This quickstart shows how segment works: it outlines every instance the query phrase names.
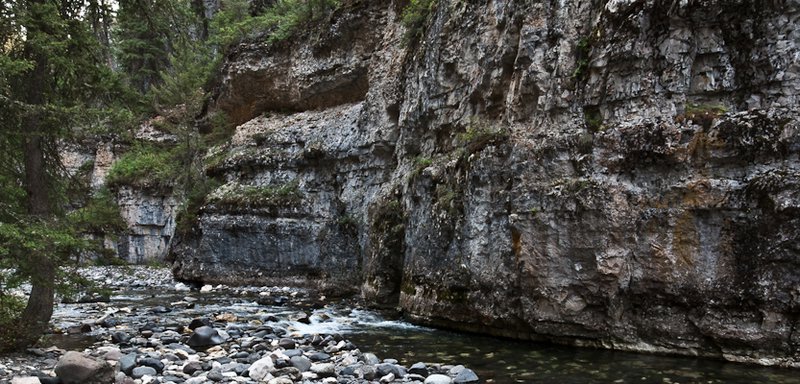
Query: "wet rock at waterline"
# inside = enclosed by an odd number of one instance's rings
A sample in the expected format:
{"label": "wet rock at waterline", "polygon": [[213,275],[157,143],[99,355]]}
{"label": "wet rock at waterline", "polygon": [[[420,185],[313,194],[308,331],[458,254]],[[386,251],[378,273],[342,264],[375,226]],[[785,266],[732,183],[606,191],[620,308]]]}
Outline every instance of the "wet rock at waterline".
{"label": "wet rock at waterline", "polygon": [[479,382],[478,376],[472,370],[464,368],[458,373],[454,379],[454,384],[474,384]]}
{"label": "wet rock at waterline", "polygon": [[31,377],[16,377],[11,380],[11,384],[41,384],[41,382],[39,378],[34,376],[29,376]]}
{"label": "wet rock at waterline", "polygon": [[411,374],[415,374],[423,376],[427,376],[429,372],[428,373],[427,365],[421,362],[420,362],[413,364],[407,371]]}
{"label": "wet rock at waterline", "polygon": [[424,384],[451,384],[452,380],[449,376],[441,374],[434,374],[429,376],[425,379]]}

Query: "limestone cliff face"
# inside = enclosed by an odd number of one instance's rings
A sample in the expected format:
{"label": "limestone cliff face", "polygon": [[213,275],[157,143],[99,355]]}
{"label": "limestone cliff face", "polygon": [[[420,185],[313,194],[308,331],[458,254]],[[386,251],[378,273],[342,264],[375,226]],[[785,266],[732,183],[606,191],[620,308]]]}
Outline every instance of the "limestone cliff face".
{"label": "limestone cliff face", "polygon": [[[113,195],[120,210],[121,217],[128,229],[120,235],[94,234],[103,238],[105,248],[113,254],[128,263],[139,264],[164,261],[169,251],[176,227],[176,218],[180,204],[180,197],[169,191],[148,190],[131,186],[124,186],[114,191]],[[106,177],[113,164],[127,148],[114,139],[101,137],[89,142],[84,142],[79,145],[72,143],[62,143],[60,151],[61,160],[68,174],[84,180],[90,193],[94,193],[106,186]],[[174,137],[154,129],[151,124],[143,124],[134,136],[141,141],[175,141]],[[98,255],[86,254],[91,258]]]}
{"label": "limestone cliff face", "polygon": [[[618,0],[585,2],[439,1],[421,40],[403,45],[397,6],[354,2],[333,15],[331,23],[293,43],[271,48],[255,43],[242,45],[228,58],[216,105],[242,123],[232,143],[209,154],[208,172],[222,177],[227,183],[212,194],[197,223],[197,231],[176,248],[176,276],[188,279],[232,282],[289,281],[360,291],[369,302],[399,306],[408,316],[422,322],[513,337],[622,349],[704,355],[765,364],[800,365],[800,272],[800,127],[797,108],[800,91],[799,1],[660,1]],[[249,187],[273,193],[259,204],[236,197]],[[290,190],[291,199],[275,193]]]}

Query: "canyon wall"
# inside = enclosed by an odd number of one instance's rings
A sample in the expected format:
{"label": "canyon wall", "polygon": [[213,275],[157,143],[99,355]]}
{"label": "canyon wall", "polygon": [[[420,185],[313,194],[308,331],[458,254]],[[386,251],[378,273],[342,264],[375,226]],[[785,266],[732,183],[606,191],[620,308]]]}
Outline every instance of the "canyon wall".
{"label": "canyon wall", "polygon": [[[125,185],[114,188],[109,194],[119,209],[119,213],[126,229],[120,233],[92,233],[86,235],[103,239],[103,246],[107,254],[88,252],[80,256],[85,263],[99,258],[101,262],[109,262],[109,257],[133,264],[162,263],[166,258],[176,231],[176,219],[182,199],[171,191],[140,188],[134,185]],[[107,188],[107,176],[113,164],[131,145],[126,141],[108,137],[97,137],[79,142],[61,142],[59,151],[65,172],[73,179],[73,183],[82,184],[86,198],[97,194],[102,190]],[[143,142],[175,142],[175,136],[154,130],[152,125],[145,123],[136,130],[134,137]]]}
{"label": "canyon wall", "polygon": [[766,364],[800,366],[800,133],[797,107],[800,94],[800,1],[667,1],[621,0],[578,2],[488,1],[470,2],[439,0],[419,39],[410,39],[400,20],[401,5],[348,1],[327,22],[291,41],[270,45],[256,41],[238,45],[226,58],[214,108],[227,113],[239,126],[231,142],[208,152],[206,173],[222,180],[222,186],[207,197],[192,234],[176,240],[173,250],[175,277],[193,281],[236,283],[289,283],[314,286],[336,293],[359,292],[369,303],[399,307],[409,318],[422,323],[525,339],[629,350],[699,355]]}

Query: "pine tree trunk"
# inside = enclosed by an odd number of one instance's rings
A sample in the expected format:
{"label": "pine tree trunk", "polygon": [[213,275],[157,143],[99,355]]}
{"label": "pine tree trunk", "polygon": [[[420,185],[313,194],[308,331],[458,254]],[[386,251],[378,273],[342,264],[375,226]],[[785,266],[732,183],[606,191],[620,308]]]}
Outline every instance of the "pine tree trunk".
{"label": "pine tree trunk", "polygon": [[[32,267],[31,286],[31,292],[26,306],[21,315],[0,329],[0,352],[21,350],[33,345],[47,329],[53,313],[54,299],[54,286],[56,267],[53,261],[45,254],[35,252],[24,256],[29,258],[26,262]],[[28,209],[28,213],[35,217],[46,218],[50,213],[50,204],[48,196],[46,173],[42,143],[41,129],[38,125],[38,118],[30,117],[26,122],[31,134],[25,141],[25,169]]]}

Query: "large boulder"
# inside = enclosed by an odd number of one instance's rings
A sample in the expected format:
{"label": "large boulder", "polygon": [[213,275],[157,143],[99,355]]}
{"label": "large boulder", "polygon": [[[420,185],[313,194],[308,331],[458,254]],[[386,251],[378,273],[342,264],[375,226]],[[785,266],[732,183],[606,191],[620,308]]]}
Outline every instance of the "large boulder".
{"label": "large boulder", "polygon": [[222,344],[225,340],[223,336],[215,329],[209,326],[201,326],[196,328],[186,343],[189,346],[193,348],[202,347],[207,347]]}
{"label": "large boulder", "polygon": [[61,379],[64,384],[105,384],[113,382],[114,378],[114,372],[111,366],[106,362],[88,357],[78,352],[73,351],[69,351],[60,359],[55,368],[56,375]]}

